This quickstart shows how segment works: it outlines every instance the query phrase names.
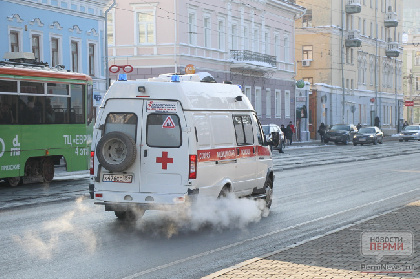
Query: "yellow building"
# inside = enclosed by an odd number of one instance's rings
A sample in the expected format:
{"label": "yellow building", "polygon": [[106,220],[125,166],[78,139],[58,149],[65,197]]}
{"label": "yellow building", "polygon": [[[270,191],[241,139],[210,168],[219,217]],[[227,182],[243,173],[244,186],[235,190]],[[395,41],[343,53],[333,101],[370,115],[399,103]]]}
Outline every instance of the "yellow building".
{"label": "yellow building", "polygon": [[402,34],[402,0],[300,0],[295,3],[308,9],[305,15],[296,22],[296,46],[297,73],[296,80],[302,79],[311,83],[312,95],[310,99],[310,124],[311,137],[315,139],[317,127],[323,122],[327,125],[331,125],[339,123],[349,123],[367,125],[373,125],[375,117],[379,117],[381,128],[388,134],[396,133],[402,114],[402,56],[401,42]]}

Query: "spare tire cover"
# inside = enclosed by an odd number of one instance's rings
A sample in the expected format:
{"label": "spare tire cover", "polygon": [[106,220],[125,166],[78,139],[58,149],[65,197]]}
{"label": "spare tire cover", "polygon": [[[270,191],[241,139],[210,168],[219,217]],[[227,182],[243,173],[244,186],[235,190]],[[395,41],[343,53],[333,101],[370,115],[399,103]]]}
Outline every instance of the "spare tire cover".
{"label": "spare tire cover", "polygon": [[96,150],[97,158],[99,162],[103,167],[109,171],[114,172],[120,172],[125,170],[131,166],[134,162],[136,158],[136,146],[134,141],[131,137],[124,133],[120,132],[111,132],[104,135],[99,141]]}

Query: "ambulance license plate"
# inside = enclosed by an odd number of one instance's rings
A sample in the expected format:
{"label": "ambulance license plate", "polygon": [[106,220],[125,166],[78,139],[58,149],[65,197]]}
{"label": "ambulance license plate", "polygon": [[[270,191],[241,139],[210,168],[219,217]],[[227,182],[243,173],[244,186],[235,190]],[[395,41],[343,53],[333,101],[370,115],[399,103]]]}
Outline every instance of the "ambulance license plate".
{"label": "ambulance license plate", "polygon": [[133,175],[129,174],[104,174],[103,177],[103,182],[111,182],[128,183],[132,183]]}

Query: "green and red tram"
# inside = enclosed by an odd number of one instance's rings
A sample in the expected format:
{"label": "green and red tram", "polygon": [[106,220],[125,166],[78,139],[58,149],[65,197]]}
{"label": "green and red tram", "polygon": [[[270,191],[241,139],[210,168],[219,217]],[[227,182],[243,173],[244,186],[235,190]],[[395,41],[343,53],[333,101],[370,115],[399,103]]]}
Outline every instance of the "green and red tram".
{"label": "green and red tram", "polygon": [[12,186],[16,186],[24,179],[28,180],[41,179],[45,182],[50,182],[54,176],[54,166],[64,161],[67,171],[88,170],[90,165],[90,149],[94,118],[92,97],[93,89],[91,77],[83,74],[22,63],[9,63],[2,61],[0,65],[0,180],[5,180]]}

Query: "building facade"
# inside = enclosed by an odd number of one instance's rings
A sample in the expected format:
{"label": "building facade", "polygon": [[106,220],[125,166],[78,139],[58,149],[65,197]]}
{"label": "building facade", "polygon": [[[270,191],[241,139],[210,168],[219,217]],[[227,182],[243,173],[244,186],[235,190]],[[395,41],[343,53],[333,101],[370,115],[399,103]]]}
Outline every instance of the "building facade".
{"label": "building facade", "polygon": [[8,52],[32,52],[38,62],[45,62],[51,67],[63,67],[68,70],[91,75],[94,84],[94,95],[99,96],[103,95],[106,89],[104,65],[104,49],[105,35],[104,30],[105,22],[104,11],[109,4],[107,0],[88,1],[76,0],[35,0],[29,1],[7,0],[0,0],[0,37],[5,39],[0,43],[0,51],[1,57]]}
{"label": "building facade", "polygon": [[387,134],[395,133],[402,118],[403,95],[402,90],[402,46],[402,0],[300,0],[295,3],[307,7],[307,13],[296,24],[296,43],[297,79],[302,79],[311,83],[312,94],[310,98],[310,129],[312,139],[317,137],[316,131],[321,122],[330,125],[341,123],[369,125],[373,125],[375,118],[379,117],[381,129]]}
{"label": "building facade", "polygon": [[228,81],[241,86],[244,93],[248,96],[255,108],[262,123],[286,124],[290,121],[295,121],[295,61],[294,52],[295,38],[294,34],[295,20],[304,13],[304,8],[295,4],[291,1],[267,0],[263,1],[207,1],[165,0],[159,2],[129,1],[119,1],[108,17],[108,47],[110,76],[114,81],[119,68],[121,73],[125,64],[130,66],[126,70],[129,79],[144,79],[166,73],[183,73],[193,71],[197,73],[208,73],[218,82]]}
{"label": "building facade", "polygon": [[404,107],[404,119],[408,121],[409,124],[420,124],[420,19],[420,2],[415,0],[404,0],[404,20],[403,29],[404,33],[403,38],[404,55],[403,64],[403,77],[404,99],[405,106]]}

